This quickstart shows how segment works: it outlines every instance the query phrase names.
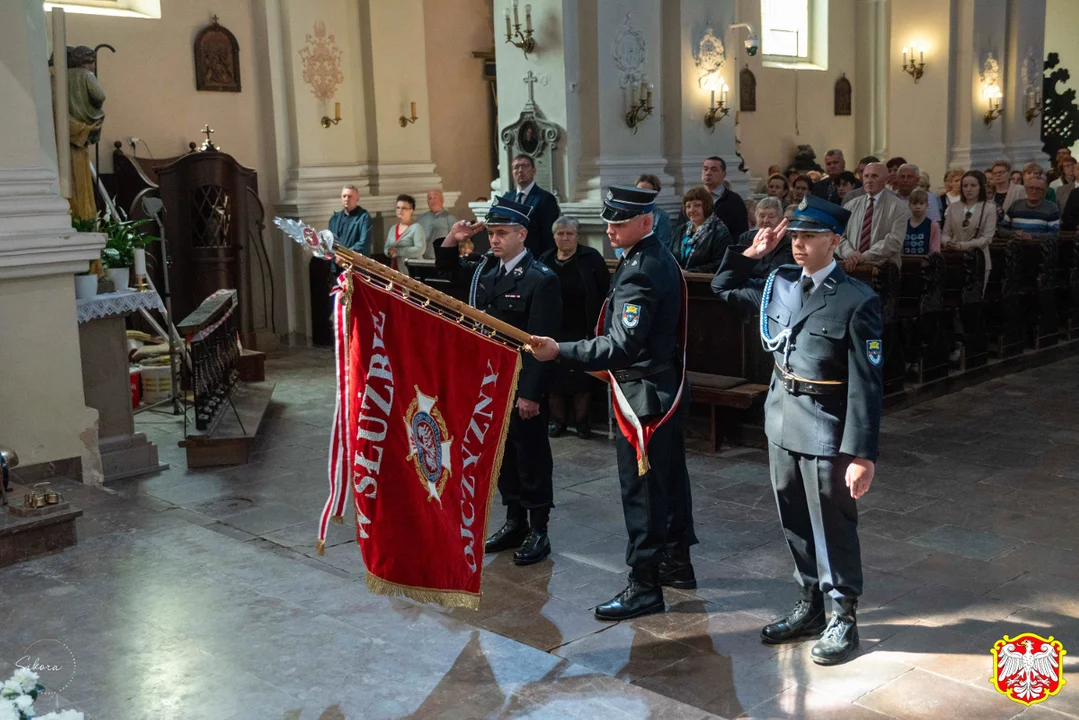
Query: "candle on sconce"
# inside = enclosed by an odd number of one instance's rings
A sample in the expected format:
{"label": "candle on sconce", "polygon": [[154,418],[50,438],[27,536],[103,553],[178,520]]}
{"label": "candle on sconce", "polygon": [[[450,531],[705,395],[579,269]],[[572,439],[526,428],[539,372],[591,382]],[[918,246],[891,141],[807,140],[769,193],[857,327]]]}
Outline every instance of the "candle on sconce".
{"label": "candle on sconce", "polygon": [[920,64],[924,64],[924,46],[923,46],[919,48],[920,57],[919,60]]}
{"label": "candle on sconce", "polygon": [[716,107],[715,95],[715,91],[714,89],[710,91],[710,109],[715,109]]}
{"label": "candle on sconce", "polygon": [[637,97],[638,87],[635,83],[631,85],[631,106],[637,106]]}
{"label": "candle on sconce", "polygon": [[340,118],[340,102],[335,102],[335,113],[334,117],[339,120]]}
{"label": "candle on sconce", "polygon": [[908,49],[905,45],[902,50],[903,56],[903,64],[906,65],[907,61]]}
{"label": "candle on sconce", "polygon": [[413,119],[417,118],[416,107],[416,102],[412,101],[410,105],[411,117]]}
{"label": "candle on sconce", "polygon": [[726,105],[728,98],[728,93],[729,87],[725,82],[722,86],[721,102]]}
{"label": "candle on sconce", "polygon": [[513,18],[514,24],[517,28],[520,25],[518,11],[518,0],[513,0],[512,2]]}
{"label": "candle on sconce", "polygon": [[653,84],[648,84],[647,89],[647,100],[646,102],[647,106],[651,107],[652,103]]}
{"label": "candle on sconce", "polygon": [[532,33],[531,5],[526,3],[525,8],[526,29],[528,33]]}
{"label": "candle on sconce", "polygon": [[511,25],[510,12],[508,8],[505,12],[505,16],[506,32],[507,39],[510,38],[512,33],[511,29]]}

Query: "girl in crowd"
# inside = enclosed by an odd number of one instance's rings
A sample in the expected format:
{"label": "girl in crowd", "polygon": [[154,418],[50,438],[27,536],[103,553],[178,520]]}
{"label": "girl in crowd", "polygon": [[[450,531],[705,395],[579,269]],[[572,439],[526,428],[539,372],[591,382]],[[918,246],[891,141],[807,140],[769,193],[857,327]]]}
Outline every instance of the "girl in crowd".
{"label": "girl in crowd", "polygon": [[917,188],[911,192],[908,199],[911,215],[906,232],[903,251],[905,255],[927,255],[941,252],[941,231],[939,225],[927,217],[928,205],[931,196],[923,188]]}
{"label": "girl in crowd", "polygon": [[983,286],[987,283],[991,268],[989,245],[996,231],[997,220],[995,209],[987,204],[986,184],[984,175],[978,171],[968,171],[962,176],[960,187],[962,197],[960,201],[949,204],[945,217],[942,238],[942,244],[945,249],[964,250],[975,248],[980,249],[984,255],[985,267]]}
{"label": "girl in crowd", "polygon": [[944,178],[945,192],[941,193],[939,197],[942,211],[942,223],[948,207],[951,203],[959,202],[961,198],[960,191],[960,183],[964,173],[963,168],[951,168],[946,173]]}

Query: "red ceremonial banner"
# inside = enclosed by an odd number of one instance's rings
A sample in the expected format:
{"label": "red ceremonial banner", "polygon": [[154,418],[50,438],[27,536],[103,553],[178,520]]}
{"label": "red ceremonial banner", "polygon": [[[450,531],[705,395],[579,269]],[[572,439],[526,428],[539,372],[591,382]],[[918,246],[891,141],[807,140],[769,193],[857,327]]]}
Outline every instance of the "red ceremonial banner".
{"label": "red ceremonial banner", "polygon": [[341,286],[336,292],[338,404],[330,455],[331,494],[320,521],[320,550],[328,520],[339,520],[350,492],[356,512],[357,536],[367,570],[367,585],[376,593],[402,595],[447,606],[478,607],[487,518],[501,463],[521,363],[518,352],[357,277],[351,291]]}

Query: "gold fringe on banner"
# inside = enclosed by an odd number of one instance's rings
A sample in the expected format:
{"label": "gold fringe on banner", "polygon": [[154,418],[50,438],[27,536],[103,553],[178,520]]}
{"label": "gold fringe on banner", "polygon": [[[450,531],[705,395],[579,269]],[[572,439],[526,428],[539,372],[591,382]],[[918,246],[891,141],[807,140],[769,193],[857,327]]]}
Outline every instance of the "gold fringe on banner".
{"label": "gold fringe on banner", "polygon": [[366,585],[373,593],[389,596],[403,596],[422,603],[434,603],[447,607],[459,607],[474,610],[478,609],[480,601],[480,595],[459,591],[448,591],[410,586],[394,583],[378,577],[369,571],[366,575]]}
{"label": "gold fringe on banner", "polygon": [[325,541],[320,539],[317,543],[317,556],[323,556],[325,551]]}
{"label": "gold fringe on banner", "polygon": [[340,515],[336,515],[331,517],[332,522],[340,525],[344,525],[344,517]]}

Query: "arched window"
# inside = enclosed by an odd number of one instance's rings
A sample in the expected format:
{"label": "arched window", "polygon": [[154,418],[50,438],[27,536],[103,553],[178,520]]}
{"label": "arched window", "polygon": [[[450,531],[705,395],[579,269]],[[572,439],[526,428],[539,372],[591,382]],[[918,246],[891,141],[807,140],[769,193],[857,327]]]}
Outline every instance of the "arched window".
{"label": "arched window", "polygon": [[50,1],[46,0],[43,7],[47,11],[58,8],[70,13],[107,15],[111,16],[161,19],[160,0],[60,0]]}
{"label": "arched window", "polygon": [[762,59],[765,66],[801,69],[827,69],[828,17],[828,0],[761,0],[761,47]]}

